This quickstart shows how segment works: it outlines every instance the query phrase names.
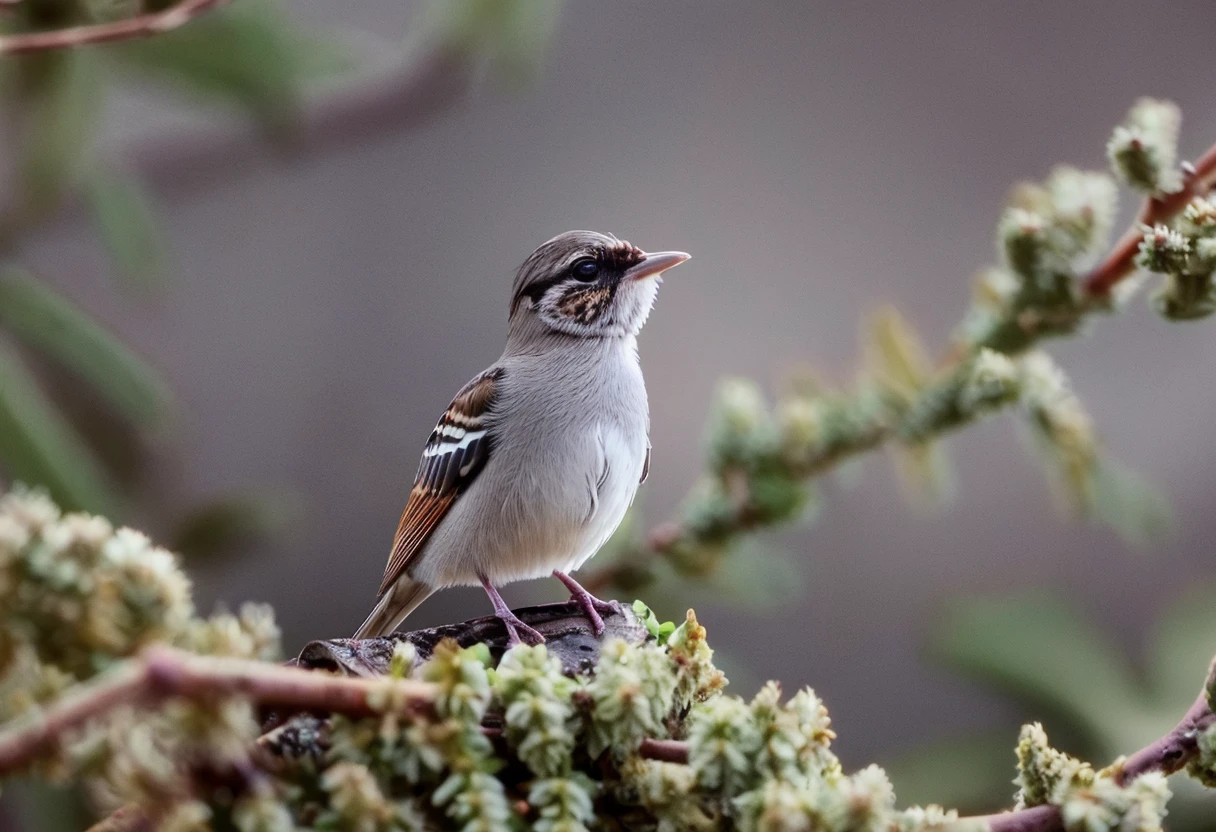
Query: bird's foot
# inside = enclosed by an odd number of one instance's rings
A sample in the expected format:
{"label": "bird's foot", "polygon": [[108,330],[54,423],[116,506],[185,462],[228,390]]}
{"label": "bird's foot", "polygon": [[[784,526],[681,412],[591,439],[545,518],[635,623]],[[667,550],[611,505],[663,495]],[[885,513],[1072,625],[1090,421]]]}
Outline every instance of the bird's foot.
{"label": "bird's foot", "polygon": [[546,641],[545,637],[538,631],[526,624],[511,611],[497,590],[485,578],[481,578],[481,582],[492,603],[495,616],[500,619],[508,633],[507,649],[509,649],[523,643],[535,646]]}
{"label": "bird's foot", "polygon": [[545,643],[546,639],[540,632],[525,623],[508,610],[505,615],[500,613],[496,616],[501,620],[508,633],[507,650],[522,643],[534,646]]}
{"label": "bird's foot", "polygon": [[583,610],[584,614],[591,624],[594,634],[598,637],[602,636],[605,630],[605,624],[601,615],[622,614],[621,604],[617,600],[603,601],[593,596],[570,576],[555,570],[552,574],[566,586],[571,593],[571,598],[577,602]]}

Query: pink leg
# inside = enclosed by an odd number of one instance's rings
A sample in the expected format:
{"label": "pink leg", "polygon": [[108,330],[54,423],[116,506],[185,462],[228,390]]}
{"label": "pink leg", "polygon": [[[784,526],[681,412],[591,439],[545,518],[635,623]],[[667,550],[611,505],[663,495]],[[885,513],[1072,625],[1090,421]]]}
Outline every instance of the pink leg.
{"label": "pink leg", "polygon": [[554,570],[553,576],[563,583],[571,593],[571,597],[583,608],[585,615],[591,623],[596,637],[601,636],[606,629],[601,614],[619,613],[621,609],[619,602],[614,601],[608,602],[597,599],[567,574]]}
{"label": "pink leg", "polygon": [[491,585],[485,578],[480,578],[483,587],[491,600],[495,614],[503,623],[509,634],[507,647],[514,647],[522,642],[531,645],[537,645],[545,642],[544,636],[536,630],[523,622],[510,610],[496,588]]}

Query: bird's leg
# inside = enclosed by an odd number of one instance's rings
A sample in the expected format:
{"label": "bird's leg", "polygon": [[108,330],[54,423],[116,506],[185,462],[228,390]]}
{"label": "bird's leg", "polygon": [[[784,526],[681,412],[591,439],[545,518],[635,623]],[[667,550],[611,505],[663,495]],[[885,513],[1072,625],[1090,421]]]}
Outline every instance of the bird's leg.
{"label": "bird's leg", "polygon": [[567,587],[571,594],[571,598],[581,606],[586,616],[592,625],[594,633],[598,637],[603,634],[605,627],[601,614],[618,614],[622,611],[619,602],[615,601],[606,602],[596,598],[567,574],[554,570],[552,574]]}
{"label": "bird's leg", "polygon": [[542,634],[519,619],[509,608],[496,588],[489,583],[484,577],[479,576],[482,585],[491,600],[494,610],[495,616],[501,620],[509,635],[507,645],[508,649],[522,643],[533,645],[544,643],[546,639]]}

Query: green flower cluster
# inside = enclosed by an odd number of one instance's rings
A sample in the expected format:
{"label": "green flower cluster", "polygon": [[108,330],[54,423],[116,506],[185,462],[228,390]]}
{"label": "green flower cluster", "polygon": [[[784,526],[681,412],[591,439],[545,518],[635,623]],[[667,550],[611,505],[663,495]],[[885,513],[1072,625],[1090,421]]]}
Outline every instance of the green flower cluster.
{"label": "green flower cluster", "polygon": [[0,719],[10,718],[58,694],[70,684],[93,676],[152,642],[168,643],[204,653],[271,660],[278,656],[279,632],[269,607],[246,604],[237,615],[221,612],[207,620],[196,617],[189,582],[171,553],[152,544],[145,535],[128,528],[116,529],[103,518],[85,514],[64,514],[43,493],[18,489],[0,498]]}
{"label": "green flower cluster", "polygon": [[1216,270],[1216,204],[1209,198],[1197,197],[1190,202],[1173,225],[1159,224],[1145,229],[1136,262],[1143,269],[1166,276],[1163,284],[1152,296],[1151,301],[1155,310],[1169,320],[1189,320],[1207,317],[1216,311],[1216,289],[1213,282],[1213,274]]}
{"label": "green flower cluster", "polygon": [[1107,146],[1107,155],[1116,174],[1128,186],[1150,195],[1169,193],[1179,190],[1182,184],[1177,158],[1177,144],[1182,112],[1173,102],[1142,98],[1132,107],[1124,123],[1116,128]]}
{"label": "green flower cluster", "polygon": [[1097,772],[1089,765],[1051,747],[1040,724],[1023,726],[1017,749],[1018,776],[1015,782],[1019,787],[1016,807],[1021,808],[1048,804],[1058,806],[1067,832],[1160,832],[1170,794],[1164,774],[1153,772],[1141,775],[1127,785],[1117,784],[1108,771]]}

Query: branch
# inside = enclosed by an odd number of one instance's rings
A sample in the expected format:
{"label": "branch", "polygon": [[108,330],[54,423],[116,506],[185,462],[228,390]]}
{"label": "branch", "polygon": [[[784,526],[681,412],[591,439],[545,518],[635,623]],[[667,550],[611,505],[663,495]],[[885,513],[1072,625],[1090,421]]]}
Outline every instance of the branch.
{"label": "branch", "polygon": [[163,11],[133,17],[115,22],[20,34],[0,37],[0,56],[70,48],[147,37],[177,29],[210,9],[225,4],[230,0],[183,0],[176,5]]}
{"label": "branch", "polygon": [[[198,656],[173,648],[157,646],[132,659],[16,726],[0,732],[0,776],[10,775],[54,748],[65,734],[116,708],[134,703],[151,704],[176,696],[197,700],[226,695],[244,696],[263,706],[292,711],[319,710],[363,717],[376,713],[368,699],[383,683],[375,680],[339,677],[245,659]],[[412,707],[425,707],[435,695],[432,686],[422,682],[403,680],[399,682]]]}
{"label": "branch", "polygon": [[1150,771],[1159,771],[1169,775],[1181,769],[1198,754],[1198,736],[1216,721],[1216,717],[1209,704],[1206,690],[1199,696],[1175,728],[1161,738],[1131,755],[1116,767],[1115,779],[1121,786]]}
{"label": "branch", "polygon": [[1206,193],[1216,179],[1216,145],[1214,145],[1186,170],[1183,187],[1177,192],[1147,199],[1136,221],[1124,234],[1106,258],[1081,278],[1086,294],[1095,299],[1105,298],[1120,281],[1135,271],[1135,256],[1144,237],[1142,225],[1152,226],[1167,221],[1182,211],[1191,200]]}
{"label": "branch", "polygon": [[[1149,772],[1161,772],[1168,775],[1179,771],[1198,754],[1198,738],[1201,732],[1216,722],[1216,716],[1211,709],[1205,688],[1175,728],[1165,735],[1112,766],[1114,781],[1122,786]],[[989,832],[1063,832],[1065,826],[1058,806],[1040,805],[1025,809],[1000,813],[961,820],[986,822]]]}
{"label": "branch", "polygon": [[[483,642],[498,656],[506,646],[507,634],[500,620],[493,616],[409,633],[358,641],[343,639],[309,643],[300,654],[297,667],[284,667],[251,660],[202,656],[163,646],[152,647],[52,704],[36,716],[0,732],[0,777],[13,773],[55,747],[64,735],[119,707],[134,703],[150,705],[175,696],[198,700],[224,695],[245,697],[278,717],[303,712],[337,713],[358,717],[378,713],[369,703],[369,695],[380,689],[395,644],[402,639],[413,643],[424,660],[442,638],[452,638],[463,646]],[[520,609],[516,614],[548,636],[548,646],[570,674],[586,671],[599,660],[599,642],[575,601]],[[621,638],[637,644],[647,639],[647,630],[628,609],[604,616],[606,628],[601,638]],[[399,682],[414,711],[424,710],[434,697],[434,687],[423,682],[404,680]]]}

